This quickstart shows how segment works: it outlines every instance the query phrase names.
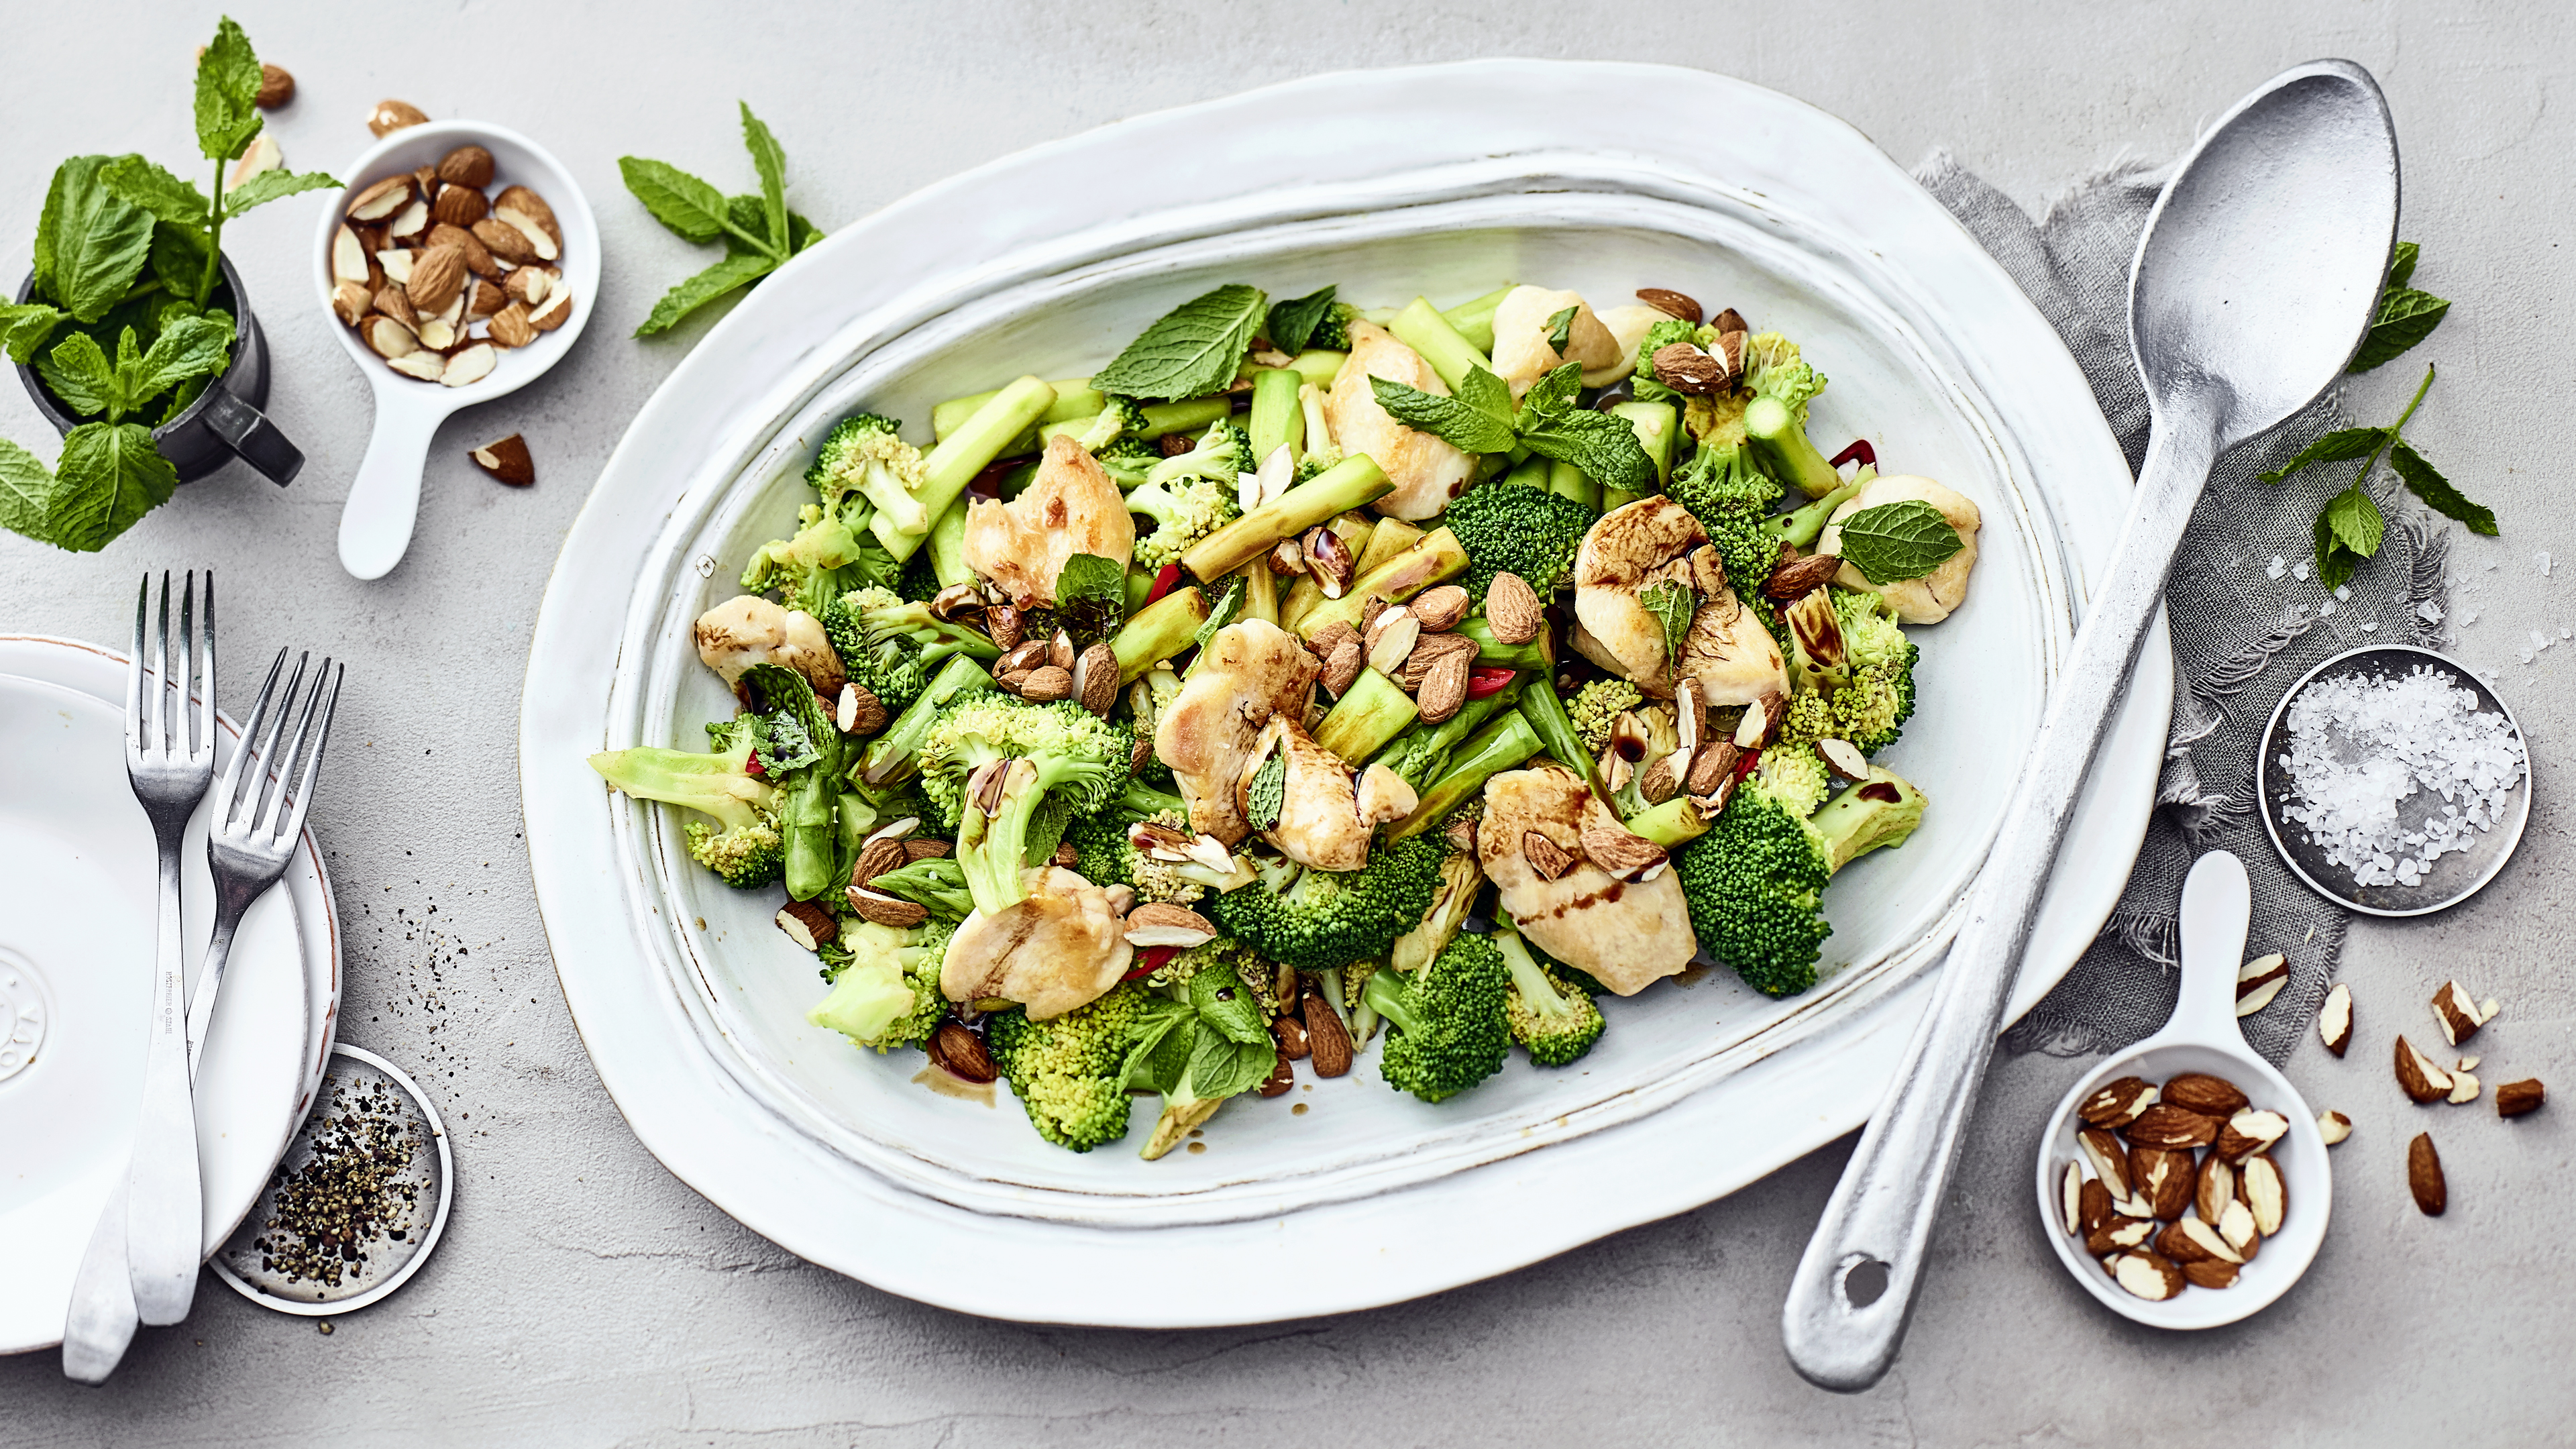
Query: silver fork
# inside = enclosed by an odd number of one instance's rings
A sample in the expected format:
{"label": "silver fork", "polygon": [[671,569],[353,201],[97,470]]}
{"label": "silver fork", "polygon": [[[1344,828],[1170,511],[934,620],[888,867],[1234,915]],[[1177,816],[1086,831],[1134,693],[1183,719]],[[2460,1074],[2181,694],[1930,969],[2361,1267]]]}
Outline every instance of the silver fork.
{"label": "silver fork", "polygon": [[158,1325],[180,1322],[189,1310],[201,1260],[202,1197],[188,1059],[181,917],[180,848],[190,818],[207,792],[214,768],[216,681],[211,573],[207,578],[199,710],[188,709],[200,653],[195,571],[188,572],[181,607],[181,669],[174,681],[171,670],[169,574],[162,579],[155,661],[149,672],[143,663],[150,577],[140,591],[127,682],[126,756],[131,785],[155,832],[159,859],[159,916],[142,1105],[128,1177],[129,1201],[125,1253],[137,1315],[142,1322]]}
{"label": "silver fork", "polygon": [[[188,1075],[197,1070],[236,929],[250,905],[282,876],[297,848],[333,718],[343,670],[325,657],[308,692],[302,688],[308,655],[299,657],[281,698],[277,689],[287,652],[278,651],[216,798],[220,815],[209,830],[208,849],[217,900],[212,936],[190,1003],[186,1027]],[[125,1271],[128,1195],[122,1185],[104,1210],[80,1269],[63,1338],[66,1376],[89,1383],[101,1383],[120,1362],[137,1326],[139,1308]]]}

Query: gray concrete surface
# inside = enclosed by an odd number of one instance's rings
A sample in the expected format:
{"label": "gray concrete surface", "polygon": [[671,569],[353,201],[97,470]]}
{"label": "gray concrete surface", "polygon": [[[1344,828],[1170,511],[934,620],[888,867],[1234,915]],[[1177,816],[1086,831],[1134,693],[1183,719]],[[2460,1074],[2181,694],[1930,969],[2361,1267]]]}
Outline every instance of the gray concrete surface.
{"label": "gray concrete surface", "polygon": [[[355,584],[333,562],[334,523],[368,429],[368,396],[308,302],[312,197],[263,210],[227,236],[279,353],[275,414],[312,461],[283,493],[237,469],[195,486],[100,557],[73,558],[0,535],[0,628],[113,639],[137,569],[211,562],[225,569],[230,658],[312,643],[352,658],[331,789],[316,808],[351,940],[344,1036],[408,1063],[434,1088],[461,1140],[458,1211],[437,1260],[399,1296],[321,1335],[209,1284],[189,1325],[147,1333],[105,1390],[67,1386],[49,1354],[0,1363],[0,1441],[35,1446],[326,1442],[786,1445],[1334,1443],[2545,1444],[2576,1438],[2564,1201],[2568,1105],[2510,1125],[2479,1109],[2410,1109],[2388,1079],[2387,1033],[2430,1030],[2420,1003],[2449,974],[2506,1004],[2482,1040],[2486,1080],[2570,1074],[2568,815],[2558,804],[2576,643],[2516,663],[2525,628],[2576,626],[2571,584],[2533,569],[2538,548],[2569,556],[2563,304],[2576,285],[2576,110],[2567,105],[2576,14],[2533,3],[1806,4],[1802,6],[1175,4],[859,6],[425,4],[396,8],[234,0],[262,54],[297,73],[300,99],[272,123],[295,166],[340,167],[368,142],[360,117],[382,95],[507,123],[545,141],[583,178],[607,235],[606,315],[548,380],[444,428],[410,559],[383,583]],[[1996,1069],[1903,1362],[1873,1393],[1838,1399],[1796,1380],[1777,1347],[1779,1294],[1849,1147],[1837,1144],[1720,1203],[1428,1301],[1362,1315],[1228,1332],[1138,1333],[1019,1327],[928,1310],[799,1263],[710,1208],[641,1150],[598,1085],[554,986],[517,834],[514,741],[524,644],[559,538],[625,423],[696,335],[639,344],[625,336],[662,288],[700,263],[621,193],[613,160],[631,151],[745,184],[731,102],[748,98],[784,140],[796,206],[829,227],[992,156],[1140,111],[1319,70],[1488,54],[1656,59],[1736,73],[1842,113],[1907,164],[1943,144],[2035,208],[2072,177],[2126,156],[2167,157],[2244,88],[2286,63],[2331,53],[2369,64],[2389,90],[2407,156],[2406,234],[2425,246],[2418,282],[2459,302],[2426,354],[2445,372],[2410,435],[2506,525],[2453,554],[2481,620],[2459,631],[2461,654],[2498,677],[2540,752],[2540,809],[2519,860],[2477,903],[2426,924],[2356,927],[2345,970],[2361,1002],[2361,1042],[2346,1062],[2304,1047],[2291,1076],[2360,1125],[2335,1158],[2340,1211],[2305,1284],[2250,1324],[2164,1338],[2104,1314],[2050,1260],[2026,1205],[2027,1150],[2043,1110],[2086,1063],[2024,1057]],[[187,64],[212,9],[89,1],[13,11],[0,130],[0,253],[23,258],[51,166],[75,150],[189,155]],[[2402,1192],[2403,1143],[2423,1123],[2440,1132],[2453,1209],[2420,1218]],[[517,429],[529,436],[542,480],[508,492],[471,470],[463,450]],[[2399,366],[2352,389],[2360,413],[2395,412],[2416,374]],[[34,412],[6,388],[0,432],[53,451]]]}

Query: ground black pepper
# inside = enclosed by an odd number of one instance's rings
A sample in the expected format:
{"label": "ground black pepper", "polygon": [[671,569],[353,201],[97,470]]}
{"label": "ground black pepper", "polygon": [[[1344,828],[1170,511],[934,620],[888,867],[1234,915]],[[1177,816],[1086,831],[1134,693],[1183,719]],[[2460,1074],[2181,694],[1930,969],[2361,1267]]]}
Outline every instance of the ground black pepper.
{"label": "ground black pepper", "polygon": [[421,1143],[409,1102],[380,1081],[368,1080],[351,1088],[336,1075],[327,1078],[328,1112],[308,1129],[310,1156],[291,1172],[282,1163],[272,1180],[272,1214],[254,1243],[265,1271],[282,1274],[288,1283],[312,1282],[328,1290],[359,1274],[369,1259],[366,1248],[380,1237],[402,1242],[407,1236],[421,1186],[409,1176]]}

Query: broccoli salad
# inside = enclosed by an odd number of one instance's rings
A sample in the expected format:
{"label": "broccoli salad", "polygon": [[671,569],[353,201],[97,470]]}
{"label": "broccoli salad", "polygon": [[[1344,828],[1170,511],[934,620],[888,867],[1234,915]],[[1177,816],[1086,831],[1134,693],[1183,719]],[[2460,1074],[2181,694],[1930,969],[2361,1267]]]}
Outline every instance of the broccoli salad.
{"label": "broccoli salad", "polygon": [[776,922],[828,983],[808,1019],[876,1052],[913,1048],[967,1082],[1006,1080],[1040,1136],[1076,1152],[1129,1137],[1134,1099],[1154,1099],[1147,1159],[1196,1134],[1226,1099],[1358,1069],[1431,1103],[1475,1089],[1520,1050],[1538,1070],[1580,1061],[1604,1034],[1601,995],[1632,996],[1703,961],[1776,998],[1816,983],[1830,879],[1860,854],[1905,842],[1927,799],[1883,761],[1914,710],[1915,627],[1960,608],[1977,553],[1978,508],[1930,478],[1880,473],[1866,440],[1829,459],[1809,436],[1809,407],[1828,381],[1794,341],[1660,287],[1601,311],[1575,292],[1518,284],[1460,304],[1361,309],[1326,289],[1288,301],[1233,283],[1179,305],[1088,378],[1021,378],[932,408],[925,439],[874,413],[843,419],[820,444],[796,531],[756,551],[735,596],[695,621],[697,650],[740,702],[700,751],[635,747],[591,759],[617,791],[684,811],[686,852],[730,887],[785,898]]}

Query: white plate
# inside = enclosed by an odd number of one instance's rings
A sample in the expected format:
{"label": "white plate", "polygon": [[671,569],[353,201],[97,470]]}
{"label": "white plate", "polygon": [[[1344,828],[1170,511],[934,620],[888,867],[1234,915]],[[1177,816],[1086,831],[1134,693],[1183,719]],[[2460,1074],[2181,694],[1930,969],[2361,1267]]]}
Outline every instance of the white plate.
{"label": "white plate", "polygon": [[[1146,1326],[1255,1321],[1367,1306],[1453,1286],[1723,1194],[1860,1121],[1921,1006],[1913,983],[1939,956],[2072,628],[2087,569],[2107,558],[2129,490],[2127,472],[2078,372],[2043,319],[1946,213],[1854,130],[1783,96],[1699,73],[1623,65],[1486,62],[1316,79],[1116,126],[979,169],[849,228],[770,279],[705,340],[639,416],[572,530],[539,620],[523,713],[522,772],[535,876],[566,994],[605,1082],[647,1145],[691,1185],[784,1247],[897,1292],[992,1316]],[[1466,296],[1522,278],[1614,295],[1638,285],[1671,285],[1790,333],[1834,380],[1815,416],[1827,446],[1866,426],[1886,467],[1942,476],[1986,510],[1975,602],[1923,638],[1922,714],[1890,761],[1933,794],[1934,815],[1906,848],[1864,860],[1835,891],[1827,981],[1792,1003],[1769,1003],[1718,977],[1617,1004],[1604,1046],[1569,1072],[1514,1067],[1470,1096],[1434,1109],[1385,1090],[1372,1070],[1220,1115],[1201,1154],[1138,1163],[1131,1143],[1078,1157],[1043,1144],[1007,1100],[991,1113],[908,1086],[917,1057],[863,1055],[800,1019],[821,988],[755,897],[709,887],[651,813],[610,797],[582,761],[598,747],[691,741],[727,704],[688,648],[686,623],[792,515],[796,480],[828,422],[855,404],[908,416],[1022,370],[1057,376],[1095,364],[1162,309],[1220,279],[1292,294],[1331,279],[1365,303]],[[2112,907],[2146,822],[2170,699],[2170,657],[2153,648],[2082,811],[2020,990],[2017,1013],[2062,975]],[[1076,178],[1149,156],[1184,206],[1135,217]],[[1513,1201],[1507,1224],[1467,1204]]]}
{"label": "white plate", "polygon": [[[77,1265],[117,1176],[124,1169],[140,1092],[157,894],[154,836],[126,781],[123,751],[124,657],[71,641],[0,635],[0,756],[12,764],[0,781],[0,1002],[26,1035],[27,1007],[43,1011],[42,1040],[16,1062],[0,1047],[0,1241],[11,1245],[11,1270],[0,1278],[0,1355],[58,1344]],[[210,1255],[247,1213],[311,1100],[335,1024],[339,982],[336,933],[327,882],[308,832],[286,883],[251,906],[240,926],[195,1086],[205,1190],[205,1248]],[[199,810],[184,844],[183,924],[192,987],[211,926],[212,888],[205,857],[206,811]],[[218,764],[231,758],[239,726],[223,718]]]}

